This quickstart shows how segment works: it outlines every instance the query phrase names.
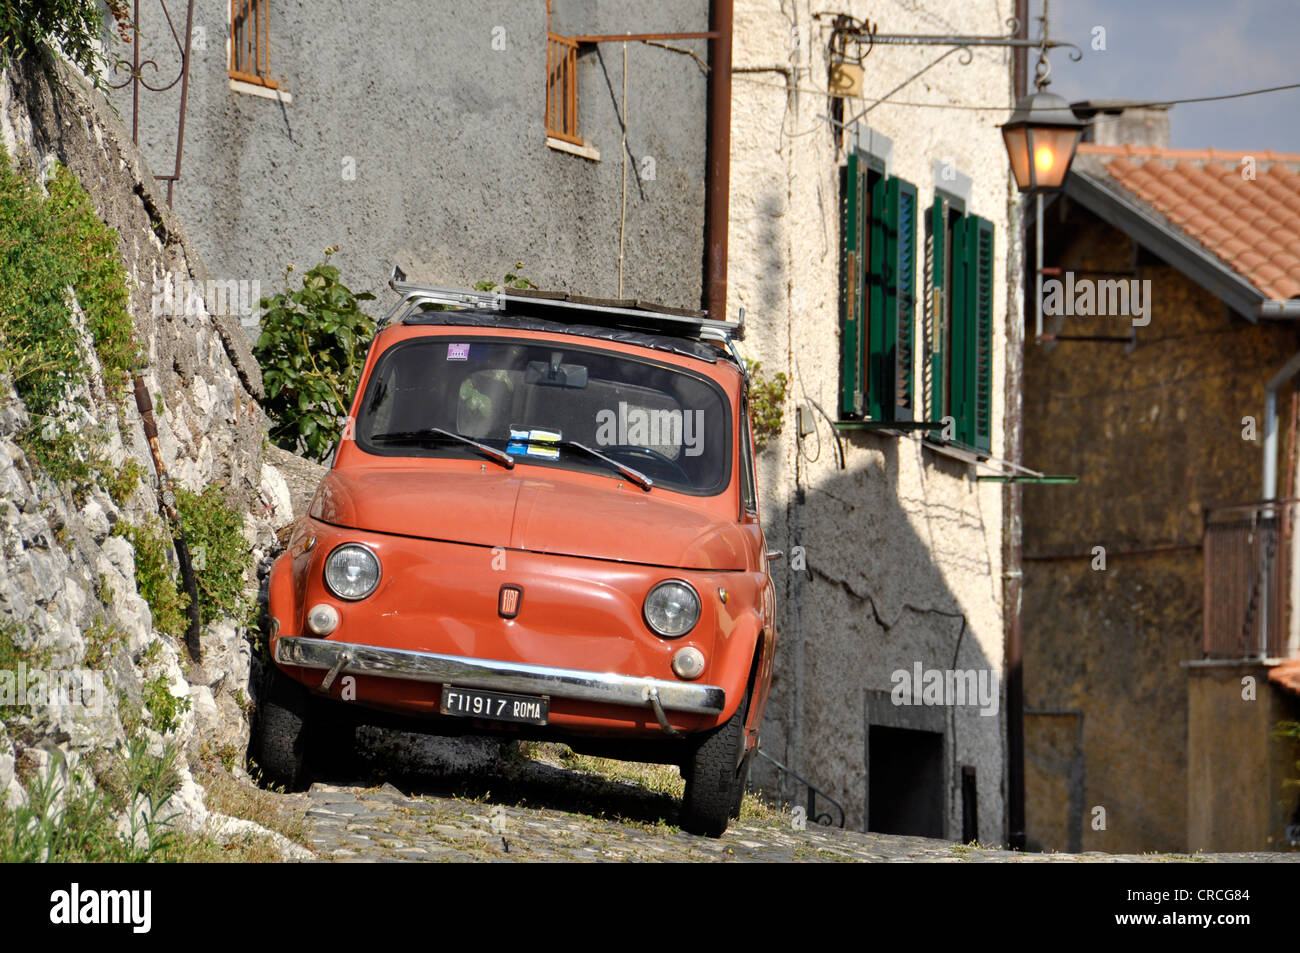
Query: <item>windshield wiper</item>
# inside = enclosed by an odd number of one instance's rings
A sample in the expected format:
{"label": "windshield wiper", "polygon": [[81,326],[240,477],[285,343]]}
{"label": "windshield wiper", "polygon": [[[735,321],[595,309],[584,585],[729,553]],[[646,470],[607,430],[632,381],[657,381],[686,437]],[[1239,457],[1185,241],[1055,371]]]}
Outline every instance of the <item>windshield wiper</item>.
{"label": "windshield wiper", "polygon": [[406,442],[420,442],[427,441],[431,438],[438,438],[459,442],[472,448],[508,469],[515,467],[515,460],[509,454],[455,432],[432,427],[420,430],[393,432],[375,435],[370,438],[375,441]]}
{"label": "windshield wiper", "polygon": [[569,440],[549,440],[522,438],[511,438],[511,443],[523,443],[565,449],[575,449],[583,452],[613,467],[629,480],[640,486],[647,492],[654,486],[654,481],[643,473],[625,465],[602,453],[584,444]]}

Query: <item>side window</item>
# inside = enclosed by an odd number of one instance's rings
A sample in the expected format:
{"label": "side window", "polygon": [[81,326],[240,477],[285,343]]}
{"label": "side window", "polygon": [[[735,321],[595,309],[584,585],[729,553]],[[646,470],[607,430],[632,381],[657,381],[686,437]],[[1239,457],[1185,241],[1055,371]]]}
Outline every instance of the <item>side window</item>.
{"label": "side window", "polygon": [[756,481],[754,469],[754,457],[751,438],[749,402],[747,396],[742,402],[742,414],[740,423],[741,471],[740,475],[742,503],[744,510],[750,513],[757,513]]}
{"label": "side window", "polygon": [[898,177],[889,177],[860,154],[852,153],[844,172],[842,213],[841,376],[840,417],[890,422],[915,420],[914,379],[917,189]]}
{"label": "side window", "polygon": [[987,454],[991,448],[992,420],[992,352],[994,239],[992,222],[966,212],[950,198],[938,193],[927,220],[927,273],[929,292],[926,304],[926,329],[923,368],[927,420],[938,421],[951,416],[953,442]]}

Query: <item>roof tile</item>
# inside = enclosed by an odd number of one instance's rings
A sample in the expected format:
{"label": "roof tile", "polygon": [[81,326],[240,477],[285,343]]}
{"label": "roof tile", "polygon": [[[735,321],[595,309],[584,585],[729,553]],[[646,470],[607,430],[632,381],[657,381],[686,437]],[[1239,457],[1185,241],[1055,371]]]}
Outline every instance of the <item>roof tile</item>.
{"label": "roof tile", "polygon": [[[1079,154],[1095,156],[1113,179],[1239,273],[1269,299],[1300,297],[1300,155],[1266,151],[1243,153],[1220,150],[1175,150],[1150,147],[1079,145]],[[1248,155],[1255,159],[1254,178],[1246,178],[1243,158]]]}

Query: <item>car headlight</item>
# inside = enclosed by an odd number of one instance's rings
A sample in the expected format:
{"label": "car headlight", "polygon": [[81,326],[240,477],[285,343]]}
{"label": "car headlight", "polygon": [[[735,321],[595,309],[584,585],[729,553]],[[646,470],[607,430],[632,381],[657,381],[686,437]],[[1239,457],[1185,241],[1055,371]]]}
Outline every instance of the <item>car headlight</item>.
{"label": "car headlight", "polygon": [[370,549],[360,544],[348,543],[340,546],[332,551],[325,562],[324,581],[330,592],[340,598],[353,601],[363,599],[372,593],[379,583],[381,572],[378,558]]}
{"label": "car headlight", "polygon": [[671,638],[680,637],[690,632],[700,618],[701,604],[698,595],[690,585],[680,580],[668,580],[658,584],[649,592],[644,605],[644,616],[649,627],[660,636]]}

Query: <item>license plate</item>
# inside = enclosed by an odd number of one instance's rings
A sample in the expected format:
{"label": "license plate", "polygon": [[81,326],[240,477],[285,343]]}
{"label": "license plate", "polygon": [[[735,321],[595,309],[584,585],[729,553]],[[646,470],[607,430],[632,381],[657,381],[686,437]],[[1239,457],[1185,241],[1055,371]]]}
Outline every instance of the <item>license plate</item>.
{"label": "license plate", "polygon": [[444,683],[439,711],[443,714],[462,717],[541,725],[547,724],[549,709],[549,697],[520,695],[457,687]]}

